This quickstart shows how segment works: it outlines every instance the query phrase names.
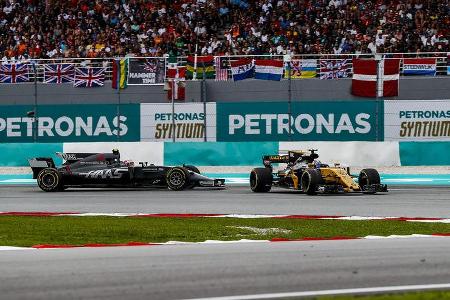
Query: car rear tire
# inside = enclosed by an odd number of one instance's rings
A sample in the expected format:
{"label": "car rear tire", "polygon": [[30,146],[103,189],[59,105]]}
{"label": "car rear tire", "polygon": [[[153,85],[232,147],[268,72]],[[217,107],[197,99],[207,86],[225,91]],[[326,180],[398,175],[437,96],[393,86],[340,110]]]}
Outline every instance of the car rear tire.
{"label": "car rear tire", "polygon": [[38,173],[37,179],[37,183],[38,185],[43,191],[50,192],[62,191],[63,187],[61,174],[55,169],[53,168],[46,168],[42,170]]}
{"label": "car rear tire", "polygon": [[306,169],[302,174],[300,181],[302,191],[309,195],[315,195],[317,192],[318,184],[319,186],[323,182],[321,174],[319,170],[313,169]]}
{"label": "car rear tire", "polygon": [[364,169],[360,171],[358,178],[358,183],[362,190],[364,190],[366,186],[374,184],[380,184],[381,180],[380,181],[380,176],[377,170],[368,168],[369,169]]}
{"label": "car rear tire", "polygon": [[167,172],[166,177],[166,181],[169,188],[170,189],[176,191],[182,190],[188,187],[189,185],[189,174],[187,168],[181,167],[173,167]]}
{"label": "car rear tire", "polygon": [[270,168],[255,168],[251,171],[250,176],[250,186],[252,191],[255,192],[261,193],[265,192],[269,192],[271,189],[273,180],[272,169]]}

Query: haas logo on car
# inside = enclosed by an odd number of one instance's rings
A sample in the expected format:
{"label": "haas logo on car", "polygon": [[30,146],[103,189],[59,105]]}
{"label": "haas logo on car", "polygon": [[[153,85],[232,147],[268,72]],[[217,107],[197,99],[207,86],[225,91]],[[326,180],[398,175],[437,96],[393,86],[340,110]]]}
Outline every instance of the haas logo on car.
{"label": "haas logo on car", "polygon": [[88,172],[85,176],[86,178],[90,178],[99,179],[99,178],[104,179],[114,179],[121,178],[124,171],[125,173],[126,169],[107,169],[105,170],[100,170],[92,171]]}

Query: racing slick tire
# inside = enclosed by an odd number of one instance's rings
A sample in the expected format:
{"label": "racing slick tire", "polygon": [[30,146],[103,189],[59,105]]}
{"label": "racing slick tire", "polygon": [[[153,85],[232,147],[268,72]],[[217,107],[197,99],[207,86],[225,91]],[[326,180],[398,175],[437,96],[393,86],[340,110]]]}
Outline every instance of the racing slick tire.
{"label": "racing slick tire", "polygon": [[271,168],[255,168],[251,171],[250,176],[250,186],[252,191],[255,192],[261,193],[270,191],[272,186],[273,177]]}
{"label": "racing slick tire", "polygon": [[62,179],[61,175],[56,169],[52,168],[45,168],[38,173],[37,179],[37,183],[38,185],[43,191],[50,192],[63,191],[64,187],[62,183]]}
{"label": "racing slick tire", "polygon": [[305,170],[302,174],[300,181],[301,181],[301,190],[307,194],[310,195],[315,195],[317,192],[318,185],[322,184],[323,182],[320,170],[314,169],[305,169]]}
{"label": "racing slick tire", "polygon": [[195,166],[191,165],[185,165],[182,167],[186,168],[186,169],[196,173],[201,174],[199,169]]}
{"label": "racing slick tire", "polygon": [[362,190],[364,190],[364,187],[374,184],[380,184],[381,180],[380,181],[380,176],[377,170],[368,168],[369,169],[362,169],[359,174],[358,179],[358,183]]}
{"label": "racing slick tire", "polygon": [[167,172],[166,177],[166,181],[169,189],[176,191],[182,190],[187,188],[190,184],[189,179],[189,173],[187,168],[181,167],[173,167]]}

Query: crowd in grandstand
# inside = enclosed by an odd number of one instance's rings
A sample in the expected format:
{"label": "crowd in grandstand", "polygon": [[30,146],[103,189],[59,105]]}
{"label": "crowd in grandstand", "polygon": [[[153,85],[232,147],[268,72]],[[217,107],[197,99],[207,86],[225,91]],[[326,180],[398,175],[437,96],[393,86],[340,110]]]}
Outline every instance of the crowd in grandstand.
{"label": "crowd in grandstand", "polygon": [[0,52],[3,60],[31,58],[93,57],[140,56],[185,55],[194,53],[219,55],[258,54],[360,53],[387,52],[418,52],[449,51],[450,23],[448,0],[379,0],[375,1],[355,0],[178,0],[171,1],[159,0],[150,1],[142,0],[98,0],[94,1],[80,0],[0,0]]}

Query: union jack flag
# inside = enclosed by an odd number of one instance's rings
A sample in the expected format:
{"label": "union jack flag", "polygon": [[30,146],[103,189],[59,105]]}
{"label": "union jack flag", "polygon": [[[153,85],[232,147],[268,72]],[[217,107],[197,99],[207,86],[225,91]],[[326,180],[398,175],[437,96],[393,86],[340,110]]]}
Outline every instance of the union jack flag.
{"label": "union jack flag", "polygon": [[158,62],[156,61],[151,61],[147,60],[143,65],[143,69],[149,72],[156,73],[158,68]]}
{"label": "union jack flag", "polygon": [[48,64],[44,65],[44,83],[66,83],[73,82],[74,78],[74,68],[73,64]]}
{"label": "union jack flag", "polygon": [[74,87],[96,87],[103,86],[104,84],[104,78],[105,68],[90,68],[77,67],[75,70]]}
{"label": "union jack flag", "polygon": [[3,83],[18,83],[25,82],[29,81],[29,73],[28,64],[1,64],[0,67],[0,82]]}
{"label": "union jack flag", "polygon": [[339,60],[320,60],[320,79],[331,79],[346,78],[350,77],[351,70],[350,61],[349,59],[341,59]]}

